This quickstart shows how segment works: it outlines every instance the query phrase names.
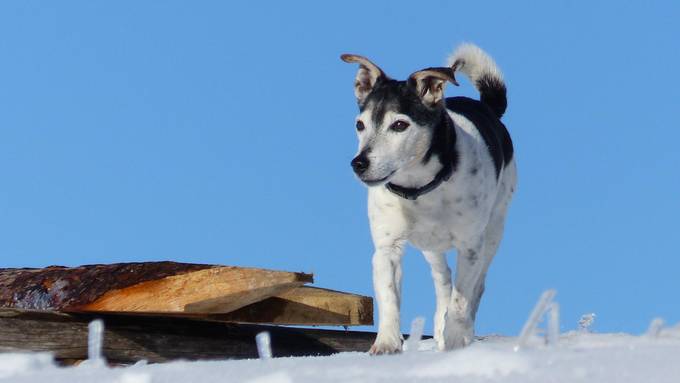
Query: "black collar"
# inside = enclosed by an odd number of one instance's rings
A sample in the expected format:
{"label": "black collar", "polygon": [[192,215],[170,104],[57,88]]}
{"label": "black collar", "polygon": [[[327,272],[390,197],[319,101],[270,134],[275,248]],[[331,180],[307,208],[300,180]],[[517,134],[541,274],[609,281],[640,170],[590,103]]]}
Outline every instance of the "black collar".
{"label": "black collar", "polygon": [[[421,187],[412,187],[414,188],[400,186],[389,182],[385,185],[388,190],[398,196],[408,200],[415,200],[419,197],[435,189],[444,182],[449,180],[454,170],[457,160],[457,155],[452,153],[455,149],[455,134],[453,122],[446,112],[444,112],[442,123],[445,135],[433,139],[441,139],[447,143],[443,145],[445,153],[439,153],[439,160],[442,164],[442,167],[431,182]],[[426,157],[426,161],[430,159],[430,152]]]}
{"label": "black collar", "polygon": [[443,166],[441,170],[437,173],[432,181],[421,187],[410,188],[408,187],[404,187],[391,183],[386,183],[386,188],[391,192],[405,199],[411,200],[415,200],[422,195],[427,193],[435,189],[443,182],[448,180],[451,176],[453,172],[453,167],[450,163]]}

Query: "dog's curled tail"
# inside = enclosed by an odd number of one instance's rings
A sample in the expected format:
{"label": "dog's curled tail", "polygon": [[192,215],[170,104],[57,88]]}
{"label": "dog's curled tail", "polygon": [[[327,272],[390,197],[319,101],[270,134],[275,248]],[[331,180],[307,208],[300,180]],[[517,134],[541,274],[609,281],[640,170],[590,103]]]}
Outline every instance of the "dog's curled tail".
{"label": "dog's curled tail", "polygon": [[448,66],[452,68],[454,72],[459,71],[466,75],[480,93],[480,98],[481,102],[489,106],[499,118],[503,115],[507,107],[506,87],[501,72],[492,58],[476,45],[466,43],[459,46],[449,57],[447,62]]}

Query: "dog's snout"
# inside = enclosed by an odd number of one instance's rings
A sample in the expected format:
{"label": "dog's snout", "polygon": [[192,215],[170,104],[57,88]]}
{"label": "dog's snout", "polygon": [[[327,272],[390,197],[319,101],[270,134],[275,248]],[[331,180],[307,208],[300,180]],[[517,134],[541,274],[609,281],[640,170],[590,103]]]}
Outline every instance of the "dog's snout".
{"label": "dog's snout", "polygon": [[357,175],[361,175],[362,174],[368,169],[370,165],[370,161],[367,157],[365,153],[361,152],[363,153],[360,154],[351,161],[351,165],[354,171]]}

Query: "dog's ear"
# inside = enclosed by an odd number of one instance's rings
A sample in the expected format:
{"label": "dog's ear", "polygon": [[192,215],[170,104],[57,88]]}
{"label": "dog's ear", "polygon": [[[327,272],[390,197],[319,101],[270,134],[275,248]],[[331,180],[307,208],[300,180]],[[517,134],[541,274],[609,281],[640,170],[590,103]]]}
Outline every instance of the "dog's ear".
{"label": "dog's ear", "polygon": [[359,104],[362,104],[366,98],[371,92],[377,83],[387,78],[383,71],[376,65],[366,58],[362,56],[351,54],[344,54],[340,56],[342,60],[348,63],[357,63],[360,65],[356,76],[354,85],[355,89],[355,95],[357,98]]}
{"label": "dog's ear", "polygon": [[429,68],[413,73],[409,78],[409,84],[415,87],[417,93],[425,105],[432,107],[439,103],[443,99],[445,83],[450,82],[455,85],[459,85],[455,78],[454,71],[452,68],[444,67],[438,67],[436,68]]}

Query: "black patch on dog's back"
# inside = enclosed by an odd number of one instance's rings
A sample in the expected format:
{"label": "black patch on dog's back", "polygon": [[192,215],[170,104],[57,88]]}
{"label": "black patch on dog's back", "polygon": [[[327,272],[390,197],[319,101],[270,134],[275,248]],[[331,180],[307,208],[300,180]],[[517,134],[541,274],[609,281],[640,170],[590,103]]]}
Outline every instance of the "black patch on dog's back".
{"label": "black patch on dog's back", "polygon": [[496,112],[487,105],[479,101],[465,97],[452,97],[445,100],[447,109],[459,114],[471,121],[476,127],[486,144],[494,163],[497,177],[499,176],[500,171],[513,157],[513,145],[509,134],[505,126],[497,116]]}

